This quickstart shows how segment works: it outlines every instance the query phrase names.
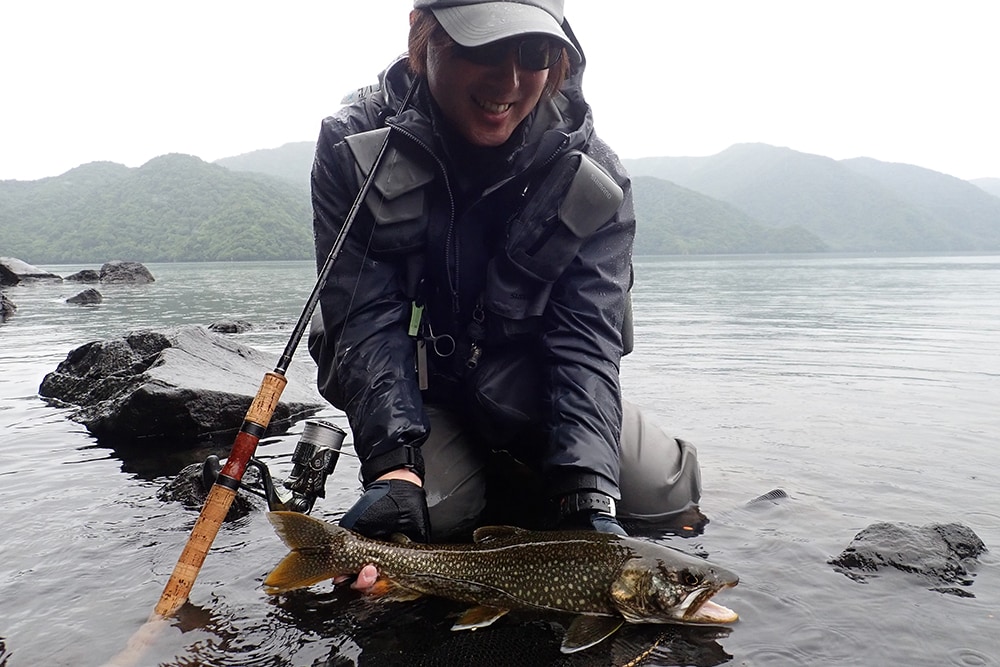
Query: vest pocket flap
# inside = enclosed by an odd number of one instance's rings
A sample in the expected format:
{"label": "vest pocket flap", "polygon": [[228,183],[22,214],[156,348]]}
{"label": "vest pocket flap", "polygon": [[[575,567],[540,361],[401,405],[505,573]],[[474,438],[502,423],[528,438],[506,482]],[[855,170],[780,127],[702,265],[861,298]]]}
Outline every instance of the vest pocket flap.
{"label": "vest pocket flap", "polygon": [[573,179],[559,207],[559,217],[563,222],[579,239],[586,239],[613,216],[623,201],[624,195],[622,188],[595,162],[584,154],[580,154],[580,161]]}
{"label": "vest pocket flap", "polygon": [[[432,181],[434,177],[434,170],[424,162],[411,155],[414,151],[404,151],[390,141],[373,183],[374,188],[387,200],[392,200],[418,189]],[[360,180],[367,177],[377,158],[387,135],[390,131],[389,127],[349,136],[344,139],[355,158]]]}
{"label": "vest pocket flap", "polygon": [[418,189],[400,195],[391,199],[374,190],[369,191],[365,201],[378,226],[425,218],[424,190]]}

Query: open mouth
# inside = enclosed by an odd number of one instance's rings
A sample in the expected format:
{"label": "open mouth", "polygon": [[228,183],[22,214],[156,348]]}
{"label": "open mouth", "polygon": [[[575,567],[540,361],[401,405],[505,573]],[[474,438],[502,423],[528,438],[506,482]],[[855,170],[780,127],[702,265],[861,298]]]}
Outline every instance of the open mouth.
{"label": "open mouth", "polygon": [[700,624],[725,624],[732,623],[738,620],[738,614],[732,610],[711,600],[718,591],[710,589],[700,589],[692,592],[683,603],[682,607],[684,611],[682,618],[685,623]]}
{"label": "open mouth", "polygon": [[473,98],[476,104],[482,109],[488,113],[493,114],[503,114],[513,107],[513,103],[500,103],[492,102],[476,98]]}

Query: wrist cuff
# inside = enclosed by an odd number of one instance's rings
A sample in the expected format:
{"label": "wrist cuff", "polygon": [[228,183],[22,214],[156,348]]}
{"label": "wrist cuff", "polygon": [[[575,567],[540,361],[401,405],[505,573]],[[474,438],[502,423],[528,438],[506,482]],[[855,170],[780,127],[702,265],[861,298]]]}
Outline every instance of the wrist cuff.
{"label": "wrist cuff", "polygon": [[580,491],[560,497],[559,502],[559,515],[564,517],[584,511],[597,511],[612,516],[616,516],[616,511],[614,499],[603,493],[591,491]]}
{"label": "wrist cuff", "polygon": [[366,486],[376,480],[382,475],[390,471],[404,468],[411,470],[423,480],[425,472],[424,461],[420,448],[412,445],[404,445],[388,452],[370,458],[362,462],[361,467],[362,482]]}

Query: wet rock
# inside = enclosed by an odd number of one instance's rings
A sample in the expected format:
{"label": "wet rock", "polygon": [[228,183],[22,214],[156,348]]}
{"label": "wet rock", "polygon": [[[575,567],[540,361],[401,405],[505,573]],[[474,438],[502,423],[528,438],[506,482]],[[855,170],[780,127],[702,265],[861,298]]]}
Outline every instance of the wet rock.
{"label": "wet rock", "polygon": [[16,312],[17,306],[4,294],[0,292],[0,322],[6,321],[10,317]]}
{"label": "wet rock", "polygon": [[62,282],[62,277],[48,272],[15,258],[7,257],[0,257],[0,285],[12,286],[23,282],[40,281]]}
{"label": "wet rock", "polygon": [[85,269],[65,277],[64,278],[65,281],[85,283],[96,283],[100,282],[101,275],[99,271],[91,269]]}
{"label": "wet rock", "polygon": [[104,300],[102,295],[97,289],[87,289],[66,300],[67,303],[81,305],[92,305],[101,303]]}
{"label": "wet rock", "polygon": [[[266,373],[274,368],[278,356],[256,350],[195,325],[160,331],[144,330],[127,333],[123,338],[90,342],[70,352],[65,360],[43,379],[38,393],[54,403],[75,407],[68,417],[85,425],[92,434],[112,445],[131,444],[188,447],[200,442],[232,442]],[[292,423],[316,413],[326,405],[311,382],[315,371],[299,363],[290,367],[288,379],[265,436],[285,433]]]}
{"label": "wet rock", "polygon": [[227,319],[225,320],[218,320],[212,323],[208,326],[209,330],[220,333],[233,334],[237,334],[244,333],[252,329],[252,324],[247,321],[238,319],[232,320]]}
{"label": "wet rock", "polygon": [[[201,509],[211,486],[211,482],[206,486],[203,476],[204,463],[192,463],[182,469],[173,479],[158,490],[157,498],[163,502],[179,502],[189,509]],[[267,507],[263,498],[259,498],[241,489],[235,496],[226,516],[226,521],[234,521],[244,517],[254,510]],[[252,467],[247,469],[242,482],[252,484],[256,482],[257,471]]]}
{"label": "wet rock", "polygon": [[880,523],[873,524],[857,534],[849,546],[837,557],[829,561],[836,570],[857,581],[863,582],[880,571],[889,568],[919,575],[929,581],[932,590],[964,597],[974,597],[970,592],[957,586],[970,586],[974,580],[968,569],[986,549],[981,539],[968,527],[959,523],[933,524],[919,527],[903,523]]}
{"label": "wet rock", "polygon": [[106,284],[146,284],[156,281],[149,270],[142,264],[138,262],[116,260],[104,263],[100,270],[100,282]]}

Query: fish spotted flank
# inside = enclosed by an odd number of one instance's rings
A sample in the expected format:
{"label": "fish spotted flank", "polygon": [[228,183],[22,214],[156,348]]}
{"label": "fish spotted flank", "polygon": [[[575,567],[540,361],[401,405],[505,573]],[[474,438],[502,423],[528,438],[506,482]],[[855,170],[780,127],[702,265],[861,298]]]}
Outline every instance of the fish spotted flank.
{"label": "fish spotted flank", "polygon": [[720,590],[737,585],[739,577],[725,569],[666,546],[632,538],[594,532],[536,532],[505,526],[478,528],[472,544],[425,545],[408,541],[386,542],[370,539],[338,526],[297,512],[271,512],[267,516],[291,551],[263,581],[266,591],[273,594],[304,587],[338,576],[356,574],[368,563],[376,565],[380,575],[373,592],[391,600],[408,600],[430,595],[475,605],[459,618],[453,629],[485,627],[513,609],[575,614],[561,646],[567,654],[593,646],[615,632],[624,622],[643,623],[723,624],[737,621],[737,613],[710,600]]}

